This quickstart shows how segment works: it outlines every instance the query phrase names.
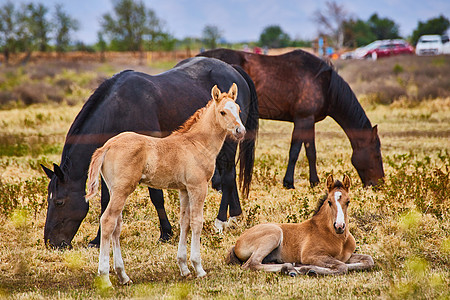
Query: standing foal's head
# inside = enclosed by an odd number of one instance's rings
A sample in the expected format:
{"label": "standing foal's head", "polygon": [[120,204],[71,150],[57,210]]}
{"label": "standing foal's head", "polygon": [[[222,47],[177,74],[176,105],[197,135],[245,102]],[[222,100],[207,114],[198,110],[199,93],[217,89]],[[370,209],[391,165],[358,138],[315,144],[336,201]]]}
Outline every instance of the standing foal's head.
{"label": "standing foal's head", "polygon": [[227,93],[222,93],[216,85],[212,88],[211,93],[212,97],[215,101],[216,105],[215,111],[217,120],[222,128],[227,130],[228,134],[233,136],[235,139],[240,140],[245,136],[246,130],[240,118],[239,114],[240,110],[239,106],[236,102],[237,96],[237,86],[234,82]]}
{"label": "standing foal's head", "polygon": [[344,175],[343,182],[338,181],[334,181],[331,174],[327,179],[327,187],[328,191],[327,204],[324,203],[324,205],[328,205],[330,210],[333,217],[332,221],[334,229],[337,234],[341,234],[345,232],[346,224],[348,221],[347,210],[349,203],[349,197],[348,193],[351,183],[350,178],[346,175]]}

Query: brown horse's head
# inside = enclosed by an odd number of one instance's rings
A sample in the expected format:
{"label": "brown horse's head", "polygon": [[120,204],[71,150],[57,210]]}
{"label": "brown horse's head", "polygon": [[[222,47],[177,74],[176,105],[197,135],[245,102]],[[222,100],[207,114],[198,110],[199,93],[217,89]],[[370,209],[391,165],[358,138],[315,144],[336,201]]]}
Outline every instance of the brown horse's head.
{"label": "brown horse's head", "polygon": [[234,82],[227,93],[222,93],[216,85],[212,88],[211,92],[212,98],[215,102],[216,106],[215,111],[216,115],[216,119],[222,128],[227,130],[228,134],[235,138],[237,140],[241,140],[245,136],[246,130],[239,116],[240,108],[236,102],[237,96],[237,86]]}
{"label": "brown horse's head", "polygon": [[330,226],[331,224],[337,234],[343,234],[348,228],[348,219],[347,210],[349,203],[349,196],[348,194],[351,183],[350,178],[346,175],[344,175],[343,182],[338,181],[334,181],[333,177],[331,174],[327,179],[327,183],[328,195],[325,201],[322,205],[329,212],[327,215],[332,218],[330,220]]}
{"label": "brown horse's head", "polygon": [[359,136],[353,148],[353,152],[351,160],[353,165],[356,169],[365,187],[370,186],[375,186],[382,182],[385,175],[382,162],[380,140],[378,136],[377,126],[375,125],[371,130]]}

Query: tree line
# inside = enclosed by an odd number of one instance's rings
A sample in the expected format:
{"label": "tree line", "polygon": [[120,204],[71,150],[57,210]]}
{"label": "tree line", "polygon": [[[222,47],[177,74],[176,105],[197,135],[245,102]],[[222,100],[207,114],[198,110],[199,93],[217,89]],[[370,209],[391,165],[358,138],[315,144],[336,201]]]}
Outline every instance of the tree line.
{"label": "tree line", "polygon": [[[146,7],[142,0],[114,0],[113,5],[113,11],[102,15],[100,21],[101,29],[98,33],[97,42],[93,45],[85,45],[82,41],[72,41],[73,33],[79,29],[79,21],[71,17],[60,4],[50,8],[41,3],[37,4],[30,3],[16,6],[13,2],[9,1],[0,7],[0,48],[7,62],[11,53],[26,52],[26,61],[33,51],[52,51],[63,52],[71,50],[98,51],[137,51],[160,50],[170,51],[178,47],[183,47],[187,49],[204,47],[209,48],[215,48],[220,44],[224,43],[222,30],[214,25],[206,25],[202,33],[202,38],[196,38],[188,37],[182,40],[177,40],[165,29],[165,22],[158,17],[153,9]],[[375,13],[365,21],[350,15],[344,6],[333,1],[328,1],[322,10],[315,11],[313,18],[319,28],[319,34],[325,37],[329,44],[337,49],[345,47],[358,47],[379,39],[389,39],[400,38],[399,25],[389,18],[384,18]],[[278,25],[271,25],[264,28],[258,41],[251,43],[255,46],[273,48],[310,46],[312,41],[306,41],[293,39]],[[449,20],[441,15],[424,22],[420,22],[409,38],[414,45],[422,34],[443,34],[450,26]]]}

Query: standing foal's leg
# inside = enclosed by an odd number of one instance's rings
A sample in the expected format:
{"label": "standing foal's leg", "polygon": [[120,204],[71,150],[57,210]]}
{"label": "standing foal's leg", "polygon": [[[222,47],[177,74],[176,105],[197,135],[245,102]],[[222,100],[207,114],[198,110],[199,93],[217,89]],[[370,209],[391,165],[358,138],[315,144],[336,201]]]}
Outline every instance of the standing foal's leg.
{"label": "standing foal's leg", "polygon": [[206,275],[201,263],[200,242],[200,237],[203,225],[203,210],[204,202],[207,192],[207,181],[199,187],[193,188],[188,189],[190,212],[190,226],[192,231],[191,248],[191,261],[194,268],[198,277],[202,277]]}
{"label": "standing foal's leg", "polygon": [[111,212],[110,204],[108,206],[102,215],[100,219],[101,229],[100,248],[99,259],[98,274],[102,279],[102,281],[106,287],[112,286],[111,282],[109,278],[109,257],[111,238],[112,234],[115,230],[117,223],[118,219],[118,215]]}
{"label": "standing foal's leg", "polygon": [[177,259],[179,267],[181,272],[181,276],[188,276],[190,273],[189,269],[187,265],[187,234],[189,230],[190,222],[190,214],[189,201],[188,194],[186,190],[179,190],[180,204],[180,237],[178,247]]}
{"label": "standing foal's leg", "polygon": [[122,223],[122,213],[120,213],[120,214],[117,221],[116,227],[112,235],[113,252],[114,264],[114,268],[117,275],[121,284],[125,284],[132,283],[130,279],[125,272],[123,259],[122,258],[120,246],[120,241],[119,241]]}

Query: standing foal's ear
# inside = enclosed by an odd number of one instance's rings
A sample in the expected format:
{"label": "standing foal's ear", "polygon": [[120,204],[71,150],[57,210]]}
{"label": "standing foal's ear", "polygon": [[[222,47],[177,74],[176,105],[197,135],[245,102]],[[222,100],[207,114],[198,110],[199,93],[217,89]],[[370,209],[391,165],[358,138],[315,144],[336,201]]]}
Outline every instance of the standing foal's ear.
{"label": "standing foal's ear", "polygon": [[216,100],[214,101],[219,101],[219,97],[221,93],[221,92],[217,86],[216,84],[212,89],[211,92],[212,99]]}
{"label": "standing foal's ear", "polygon": [[238,92],[236,83],[233,83],[228,92],[229,97],[232,98],[235,102],[237,98],[237,94]]}
{"label": "standing foal's ear", "polygon": [[329,175],[326,182],[328,190],[331,191],[334,185],[334,182],[333,175]]}
{"label": "standing foal's ear", "polygon": [[344,189],[346,189],[348,191],[351,185],[351,181],[349,176],[345,174],[343,178],[343,183]]}

